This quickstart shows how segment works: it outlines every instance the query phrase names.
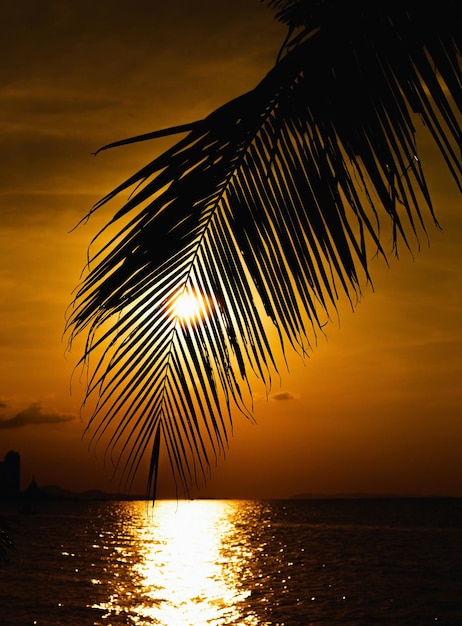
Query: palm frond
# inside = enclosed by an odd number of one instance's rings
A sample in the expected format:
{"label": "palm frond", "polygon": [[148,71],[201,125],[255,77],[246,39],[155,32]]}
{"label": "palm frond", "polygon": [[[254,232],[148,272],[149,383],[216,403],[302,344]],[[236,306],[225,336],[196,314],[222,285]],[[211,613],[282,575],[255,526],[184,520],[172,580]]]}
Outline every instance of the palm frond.
{"label": "palm frond", "polygon": [[[391,226],[395,252],[426,235],[425,214],[436,223],[415,137],[415,119],[418,115],[429,129],[446,164],[461,189],[460,124],[456,112],[461,100],[460,41],[455,2],[414,3],[272,0],[280,19],[290,26],[290,35],[276,64],[256,88],[181,129],[188,134],[98,202],[90,213],[129,191],[133,192],[96,239],[103,242],[90,259],[89,269],[76,294],[67,326],[71,340],[83,332],[88,337],[81,363],[99,354],[89,379],[87,395],[99,398],[90,423],[96,426],[95,439],[110,433],[109,450],[119,450],[128,479],[134,476],[147,449],[151,449],[150,486],[154,498],[161,450],[165,446],[174,476],[186,493],[226,451],[234,407],[251,418],[245,398],[254,375],[268,387],[278,365],[268,337],[268,323],[277,330],[284,351],[287,343],[303,354],[344,295],[354,306],[369,275],[369,258],[377,253],[387,258],[380,239],[381,229]],[[201,318],[185,322],[175,311],[175,301],[186,291],[202,295]],[[179,131],[176,127],[141,136],[146,139]],[[109,228],[119,225],[117,233],[104,240]],[[133,138],[110,145],[121,145],[141,139]]]}

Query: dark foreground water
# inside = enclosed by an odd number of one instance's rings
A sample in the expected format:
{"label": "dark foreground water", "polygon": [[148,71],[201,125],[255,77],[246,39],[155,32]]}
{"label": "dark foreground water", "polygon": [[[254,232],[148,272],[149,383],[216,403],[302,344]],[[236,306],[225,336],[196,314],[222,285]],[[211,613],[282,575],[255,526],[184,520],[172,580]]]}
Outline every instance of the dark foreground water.
{"label": "dark foreground water", "polygon": [[153,509],[145,502],[75,503],[44,503],[36,515],[17,515],[12,521],[17,546],[8,564],[0,567],[0,626],[92,626],[161,624],[165,626],[235,625],[418,626],[462,626],[462,500],[415,499],[409,500],[242,501],[198,500],[187,502],[161,501]]}

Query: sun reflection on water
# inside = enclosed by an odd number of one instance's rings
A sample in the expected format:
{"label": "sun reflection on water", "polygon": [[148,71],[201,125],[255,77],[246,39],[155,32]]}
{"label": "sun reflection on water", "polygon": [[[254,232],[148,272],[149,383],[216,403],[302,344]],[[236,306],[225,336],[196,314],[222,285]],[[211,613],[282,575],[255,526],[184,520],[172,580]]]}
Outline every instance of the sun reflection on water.
{"label": "sun reflection on water", "polygon": [[240,624],[257,625],[259,620],[247,614],[244,623],[238,606],[252,593],[241,581],[243,569],[250,556],[246,543],[236,542],[235,521],[239,503],[231,501],[196,500],[192,501],[158,501],[152,510],[149,503],[133,502],[124,511],[123,529],[125,533],[129,533],[136,548],[131,569],[132,583],[136,589],[135,593],[127,595],[127,581],[123,581],[124,594],[114,593],[107,603],[98,606],[107,610],[106,618],[124,613],[130,616],[131,624],[160,624],[170,626],[186,626]]}
{"label": "sun reflection on water", "polygon": [[196,624],[213,623],[213,618],[222,618],[225,612],[228,618],[233,618],[233,606],[240,598],[231,576],[223,576],[224,556],[222,552],[222,545],[230,531],[229,508],[225,502],[206,501],[182,502],[165,501],[156,506],[153,517],[154,526],[146,525],[139,534],[147,548],[144,553],[144,559],[137,567],[144,577],[146,587],[154,591],[161,601],[151,616],[160,619],[162,623]]}

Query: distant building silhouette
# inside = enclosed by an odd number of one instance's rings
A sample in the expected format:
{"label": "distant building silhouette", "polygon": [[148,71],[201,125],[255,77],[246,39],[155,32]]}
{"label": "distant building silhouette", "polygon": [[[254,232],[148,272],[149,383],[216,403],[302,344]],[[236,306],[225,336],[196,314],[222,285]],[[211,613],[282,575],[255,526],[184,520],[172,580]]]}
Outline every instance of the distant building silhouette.
{"label": "distant building silhouette", "polygon": [[5,456],[3,462],[0,462],[0,497],[4,499],[18,496],[20,491],[20,456],[18,452],[10,451]]}

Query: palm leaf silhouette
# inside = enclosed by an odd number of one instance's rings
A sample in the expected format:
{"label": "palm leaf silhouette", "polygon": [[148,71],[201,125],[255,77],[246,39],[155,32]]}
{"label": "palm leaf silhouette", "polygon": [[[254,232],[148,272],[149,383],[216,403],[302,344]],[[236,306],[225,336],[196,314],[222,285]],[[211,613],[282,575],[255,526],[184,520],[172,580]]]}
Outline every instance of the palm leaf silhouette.
{"label": "palm leaf silhouette", "polygon": [[[274,67],[253,90],[223,105],[202,120],[109,144],[102,149],[183,132],[183,136],[171,147],[98,202],[88,215],[127,192],[132,192],[95,240],[103,242],[90,259],[87,273],[77,291],[67,325],[71,340],[83,332],[88,336],[81,362],[98,355],[88,380],[87,397],[98,397],[91,421],[95,439],[109,434],[109,449],[128,480],[132,480],[146,451],[152,453],[147,486],[155,499],[160,453],[165,448],[176,482],[187,493],[227,449],[234,406],[251,418],[246,399],[252,378],[257,376],[268,388],[278,364],[268,337],[269,326],[277,330],[284,352],[287,343],[303,354],[343,296],[354,306],[369,275],[369,260],[375,253],[387,257],[380,238],[381,229],[391,227],[394,253],[426,236],[426,219],[436,222],[416,143],[415,120],[421,118],[439,148],[442,158],[461,189],[460,134],[461,74],[460,67],[460,32],[455,2],[401,2],[272,0],[277,18],[288,25],[288,36]],[[202,317],[184,322],[175,311],[175,301],[185,292],[202,296]],[[119,226],[116,234],[103,238],[112,227]]]}

